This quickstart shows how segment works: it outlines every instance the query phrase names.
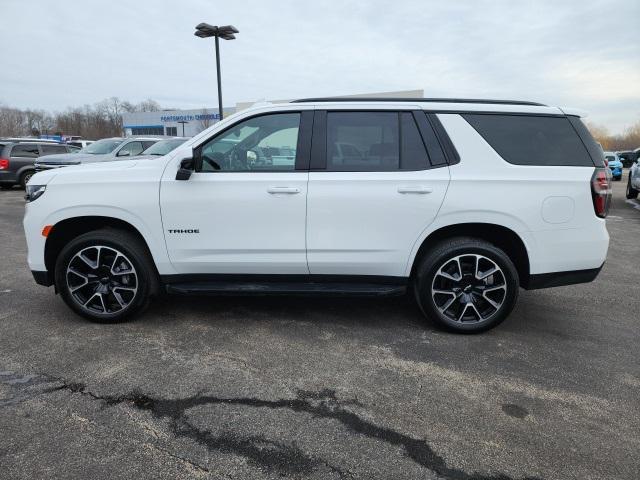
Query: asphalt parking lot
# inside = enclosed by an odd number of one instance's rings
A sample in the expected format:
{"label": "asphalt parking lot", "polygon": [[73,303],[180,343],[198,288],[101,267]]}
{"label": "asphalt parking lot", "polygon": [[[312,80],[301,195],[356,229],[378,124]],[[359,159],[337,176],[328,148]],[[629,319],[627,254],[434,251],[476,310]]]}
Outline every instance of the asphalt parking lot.
{"label": "asphalt parking lot", "polygon": [[442,333],[423,320],[411,299],[247,298],[208,298],[170,297],[157,302],[136,322],[116,325],[94,325],[76,317],[51,290],[35,285],[26,265],[26,248],[21,224],[23,212],[23,191],[0,192],[0,391],[0,477],[15,479],[59,478],[228,479],[312,478],[317,479],[586,479],[637,479],[640,466],[640,204],[624,200],[625,179],[615,183],[614,203],[607,223],[612,241],[607,262],[598,280],[590,284],[521,293],[520,301],[510,319],[494,330],[474,337]]}

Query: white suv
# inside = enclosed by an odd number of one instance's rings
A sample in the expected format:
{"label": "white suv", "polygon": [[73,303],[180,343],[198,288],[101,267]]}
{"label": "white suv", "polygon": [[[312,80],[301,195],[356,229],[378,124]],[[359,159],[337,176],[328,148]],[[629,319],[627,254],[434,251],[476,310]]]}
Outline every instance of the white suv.
{"label": "white suv", "polygon": [[425,315],[439,325],[455,331],[475,332],[491,328],[506,318],[514,306],[520,287],[531,289],[592,281],[606,259],[609,238],[605,224],[611,192],[602,152],[574,111],[527,102],[449,99],[312,99],[258,107],[228,117],[163,157],[56,169],[36,174],[29,183],[24,224],[28,246],[28,263],[38,284],[54,286],[72,310],[94,321],[117,322],[143,310],[151,297],[163,291],[182,294],[322,294],[394,295],[412,292]]}

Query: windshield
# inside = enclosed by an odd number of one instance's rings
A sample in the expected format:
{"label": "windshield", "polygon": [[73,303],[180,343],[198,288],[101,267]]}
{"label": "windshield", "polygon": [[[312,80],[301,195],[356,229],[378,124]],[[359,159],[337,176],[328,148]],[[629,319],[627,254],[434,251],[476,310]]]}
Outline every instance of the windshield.
{"label": "windshield", "polygon": [[111,153],[117,146],[121,144],[123,140],[104,139],[95,142],[81,150],[82,153],[91,154],[104,154]]}
{"label": "windshield", "polygon": [[160,156],[165,155],[182,144],[187,140],[185,139],[172,139],[160,141],[151,146],[142,152],[141,155],[155,155]]}

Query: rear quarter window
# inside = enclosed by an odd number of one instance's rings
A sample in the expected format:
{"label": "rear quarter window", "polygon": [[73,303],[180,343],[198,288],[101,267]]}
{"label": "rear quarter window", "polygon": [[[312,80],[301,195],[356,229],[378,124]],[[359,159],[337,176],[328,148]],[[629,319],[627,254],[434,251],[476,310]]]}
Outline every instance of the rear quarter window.
{"label": "rear quarter window", "polygon": [[567,117],[496,114],[462,114],[465,119],[506,162],[519,165],[554,166],[594,166],[594,162],[581,137]]}

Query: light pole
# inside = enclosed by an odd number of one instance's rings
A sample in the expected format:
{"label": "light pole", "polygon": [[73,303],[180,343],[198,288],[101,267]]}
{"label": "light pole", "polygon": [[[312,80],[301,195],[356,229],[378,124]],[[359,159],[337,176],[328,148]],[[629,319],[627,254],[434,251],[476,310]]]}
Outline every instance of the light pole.
{"label": "light pole", "polygon": [[182,124],[182,135],[184,138],[185,134],[185,124],[190,123],[187,121],[182,120],[177,122],[177,123]]}
{"label": "light pole", "polygon": [[219,48],[219,38],[226,40],[231,40],[235,39],[235,34],[240,32],[236,28],[230,25],[222,26],[213,26],[206,23],[200,23],[195,27],[196,31],[193,35],[203,38],[215,37],[216,62],[217,72],[217,77],[218,99],[220,120],[223,120],[223,111],[222,102],[221,83],[220,59]]}

